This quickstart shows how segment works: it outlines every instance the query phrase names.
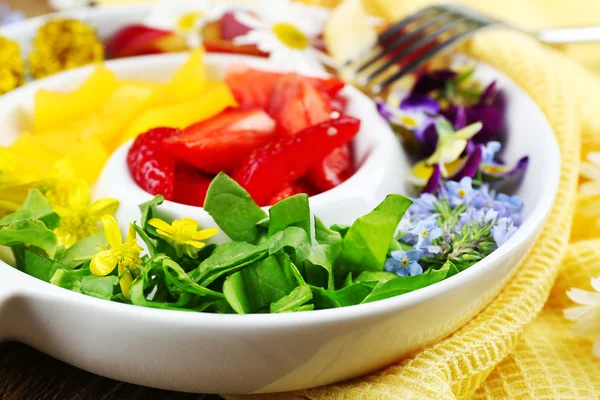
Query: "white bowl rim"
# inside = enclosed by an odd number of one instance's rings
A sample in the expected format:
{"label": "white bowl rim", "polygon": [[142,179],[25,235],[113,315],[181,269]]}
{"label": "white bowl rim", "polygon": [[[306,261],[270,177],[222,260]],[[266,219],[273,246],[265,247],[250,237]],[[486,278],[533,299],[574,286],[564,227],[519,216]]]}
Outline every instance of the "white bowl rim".
{"label": "white bowl rim", "polygon": [[[545,151],[555,163],[548,167],[547,179],[549,184],[545,185],[539,195],[541,199],[537,207],[531,210],[531,214],[507,242],[482,260],[458,274],[432,285],[404,294],[375,302],[338,308],[297,313],[263,314],[220,314],[157,309],[103,300],[64,289],[42,281],[0,261],[0,270],[8,268],[17,272],[29,283],[44,289],[33,293],[26,287],[13,290],[9,295],[16,296],[35,297],[43,294],[57,296],[67,301],[76,301],[107,312],[115,312],[134,319],[154,319],[159,318],[163,321],[175,321],[179,324],[200,327],[207,324],[214,324],[224,328],[234,328],[249,327],[260,328],[294,326],[299,324],[322,323],[330,323],[388,313],[400,308],[408,308],[457,288],[485,273],[492,268],[504,257],[515,252],[520,242],[535,234],[544,222],[551,208],[557,193],[560,175],[560,150],[551,126],[543,113],[531,98],[515,83],[498,70],[484,63],[477,61],[478,65],[491,70],[497,75],[510,82],[536,107],[547,126],[539,128],[548,132]],[[93,68],[86,66],[36,81],[2,96],[2,102],[9,102],[11,98],[19,95],[21,91],[42,86],[55,79],[66,81],[65,74],[76,73],[83,68]],[[131,62],[141,58],[149,60],[174,55],[154,55],[107,61],[108,66]]]}

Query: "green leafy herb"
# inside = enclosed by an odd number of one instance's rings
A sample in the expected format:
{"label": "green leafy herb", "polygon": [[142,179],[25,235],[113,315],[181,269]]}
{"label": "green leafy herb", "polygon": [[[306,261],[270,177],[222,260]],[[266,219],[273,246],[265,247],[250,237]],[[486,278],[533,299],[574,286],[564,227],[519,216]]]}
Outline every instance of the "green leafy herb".
{"label": "green leafy herb", "polygon": [[93,275],[82,276],[80,288],[81,293],[107,300],[111,300],[119,286],[119,278],[116,276],[106,276],[102,277]]}
{"label": "green leafy herb", "polygon": [[305,305],[308,301],[312,300],[312,292],[309,286],[304,285],[302,286],[298,286],[287,295],[275,302],[271,303],[270,308],[270,312],[273,313],[290,312],[298,310],[301,307]]}
{"label": "green leafy herb", "polygon": [[340,272],[343,277],[350,271],[358,275],[361,271],[368,270],[377,271],[383,269],[389,246],[400,220],[410,205],[412,201],[404,196],[396,195],[388,195],[385,200],[370,213],[356,220],[342,240],[341,266]]}
{"label": "green leafy herb", "polygon": [[242,242],[228,242],[218,247],[213,254],[199,265],[197,272],[198,275],[195,281],[203,286],[207,286],[221,276],[227,274],[232,274],[255,262],[260,260],[268,256],[268,250],[263,246],[255,246],[251,244]]}
{"label": "green leafy herb", "polygon": [[276,302],[292,292],[297,285],[293,272],[290,267],[291,262],[288,255],[284,255],[280,257],[271,256],[263,260],[258,261],[238,272],[227,277],[223,286],[223,291],[227,300],[234,310],[239,314],[254,313],[268,308],[271,303]]}
{"label": "green leafy herb", "polygon": [[0,219],[0,226],[8,225],[18,221],[35,220],[43,222],[48,229],[52,230],[58,227],[60,217],[54,212],[53,208],[46,200],[38,189],[31,189],[28,193],[28,197],[17,211]]}
{"label": "green leafy herb", "polygon": [[156,228],[148,224],[148,221],[153,218],[158,217],[157,212],[158,208],[164,201],[164,197],[161,195],[157,195],[151,200],[147,202],[140,204],[139,207],[141,212],[140,225],[147,235],[152,238],[156,239],[160,238],[156,230]]}
{"label": "green leafy herb", "polygon": [[297,194],[281,201],[274,205],[269,209],[270,221],[268,232],[268,236],[271,237],[276,233],[284,230],[289,227],[297,227],[303,229],[309,239],[311,234],[310,229],[310,211],[308,197],[306,194]]}
{"label": "green leafy herb", "polygon": [[36,254],[28,249],[24,249],[24,271],[28,274],[44,281],[49,282],[57,269],[70,269],[65,265],[54,261],[46,257]]}
{"label": "green leafy herb", "polygon": [[19,220],[4,226],[0,227],[0,245],[12,247],[18,245],[26,244],[44,250],[49,258],[53,259],[58,247],[58,240],[54,232],[46,227],[42,221],[26,220]]}
{"label": "green leafy herb", "polygon": [[263,220],[267,217],[266,213],[256,204],[248,193],[236,182],[224,173],[220,173],[214,178],[209,187],[205,201],[204,208],[213,218],[217,224],[232,240],[250,243],[257,243],[259,239],[257,232],[257,223]]}
{"label": "green leafy herb", "polygon": [[66,250],[65,254],[59,261],[64,264],[73,267],[83,264],[88,261],[98,252],[100,247],[108,245],[103,231],[85,238]]}

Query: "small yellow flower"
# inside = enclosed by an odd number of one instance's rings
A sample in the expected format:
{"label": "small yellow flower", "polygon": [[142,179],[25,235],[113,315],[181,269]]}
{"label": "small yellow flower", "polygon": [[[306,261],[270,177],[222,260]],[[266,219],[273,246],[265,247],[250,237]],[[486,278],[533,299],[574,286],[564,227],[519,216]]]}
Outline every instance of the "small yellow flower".
{"label": "small yellow flower", "polygon": [[92,259],[90,265],[90,270],[94,275],[101,276],[109,275],[117,266],[120,279],[120,284],[124,298],[129,299],[129,292],[133,279],[130,269],[142,264],[140,257],[142,247],[137,244],[137,239],[134,227],[130,225],[126,240],[122,243],[122,238],[119,227],[115,218],[111,215],[106,215],[101,218],[105,236],[109,245],[108,248],[97,253]]}
{"label": "small yellow flower", "polygon": [[37,79],[63,71],[103,60],[104,56],[103,45],[93,28],[80,21],[72,19],[57,19],[48,22],[40,27],[34,40],[33,45],[34,49],[29,55],[29,66],[32,76]]}
{"label": "small yellow flower", "polygon": [[0,36],[0,95],[4,94],[14,89],[23,83],[24,73],[24,65],[19,46],[16,42]]}
{"label": "small yellow flower", "polygon": [[109,198],[101,199],[91,203],[91,196],[88,184],[82,180],[71,181],[65,190],[61,191],[61,195],[56,197],[49,196],[50,198],[49,202],[54,206],[55,210],[61,218],[60,225],[55,231],[60,240],[68,247],[71,246],[80,240],[100,231],[98,223],[103,216],[108,215],[113,215],[116,211],[119,205],[118,200]]}
{"label": "small yellow flower", "polygon": [[171,225],[162,220],[157,218],[153,218],[147,222],[157,229],[157,233],[164,239],[173,245],[179,258],[185,253],[192,257],[196,257],[196,250],[206,246],[201,240],[208,239],[217,233],[219,229],[213,228],[205,229],[198,231],[198,222],[189,218],[185,218],[174,221]]}

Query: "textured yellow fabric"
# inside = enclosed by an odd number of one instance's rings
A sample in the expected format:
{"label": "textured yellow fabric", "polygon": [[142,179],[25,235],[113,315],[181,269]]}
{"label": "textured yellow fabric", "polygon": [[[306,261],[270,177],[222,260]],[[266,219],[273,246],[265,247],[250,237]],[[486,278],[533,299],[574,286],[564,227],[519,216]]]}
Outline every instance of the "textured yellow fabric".
{"label": "textured yellow fabric", "polygon": [[[600,240],[569,242],[600,237],[600,228],[595,221],[600,215],[600,199],[577,194],[579,154],[600,149],[600,81],[591,71],[600,71],[600,46],[566,47],[560,52],[543,46],[523,34],[507,31],[488,31],[477,36],[464,47],[466,52],[502,70],[531,95],[548,118],[555,131],[562,153],[562,172],[558,196],[542,234],[515,276],[492,303],[471,322],[447,339],[380,372],[355,380],[321,388],[273,395],[228,397],[234,399],[484,399],[596,399],[600,397],[600,360],[592,358],[590,341],[572,337],[568,331],[570,323],[563,318],[562,309],[572,304],[564,293],[573,286],[589,290],[591,277],[600,275]],[[600,2],[596,0],[471,0],[465,2],[489,13],[531,27],[600,24]],[[433,1],[419,0],[364,0],[370,8],[389,20],[397,19]],[[307,0],[313,4],[334,4],[335,0]],[[598,209],[596,219],[589,219]]]}

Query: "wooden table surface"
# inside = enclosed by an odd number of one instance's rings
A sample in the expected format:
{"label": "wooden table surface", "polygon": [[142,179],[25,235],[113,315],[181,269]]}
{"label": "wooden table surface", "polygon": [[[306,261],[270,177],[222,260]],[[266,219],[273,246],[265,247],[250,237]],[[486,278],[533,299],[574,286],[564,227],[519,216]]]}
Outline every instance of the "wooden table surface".
{"label": "wooden table surface", "polygon": [[[202,400],[216,400],[220,397],[214,395],[188,394],[171,392],[147,388],[103,378],[81,370],[54,359],[32,348],[20,343],[9,342],[0,344],[0,399],[5,400],[41,399],[46,400],[66,400],[71,399],[92,400],[96,399],[107,400],[135,399]],[[44,14],[52,11],[46,0],[8,0],[8,4],[13,8],[24,10],[29,17]],[[0,0],[0,4],[7,1]]]}

